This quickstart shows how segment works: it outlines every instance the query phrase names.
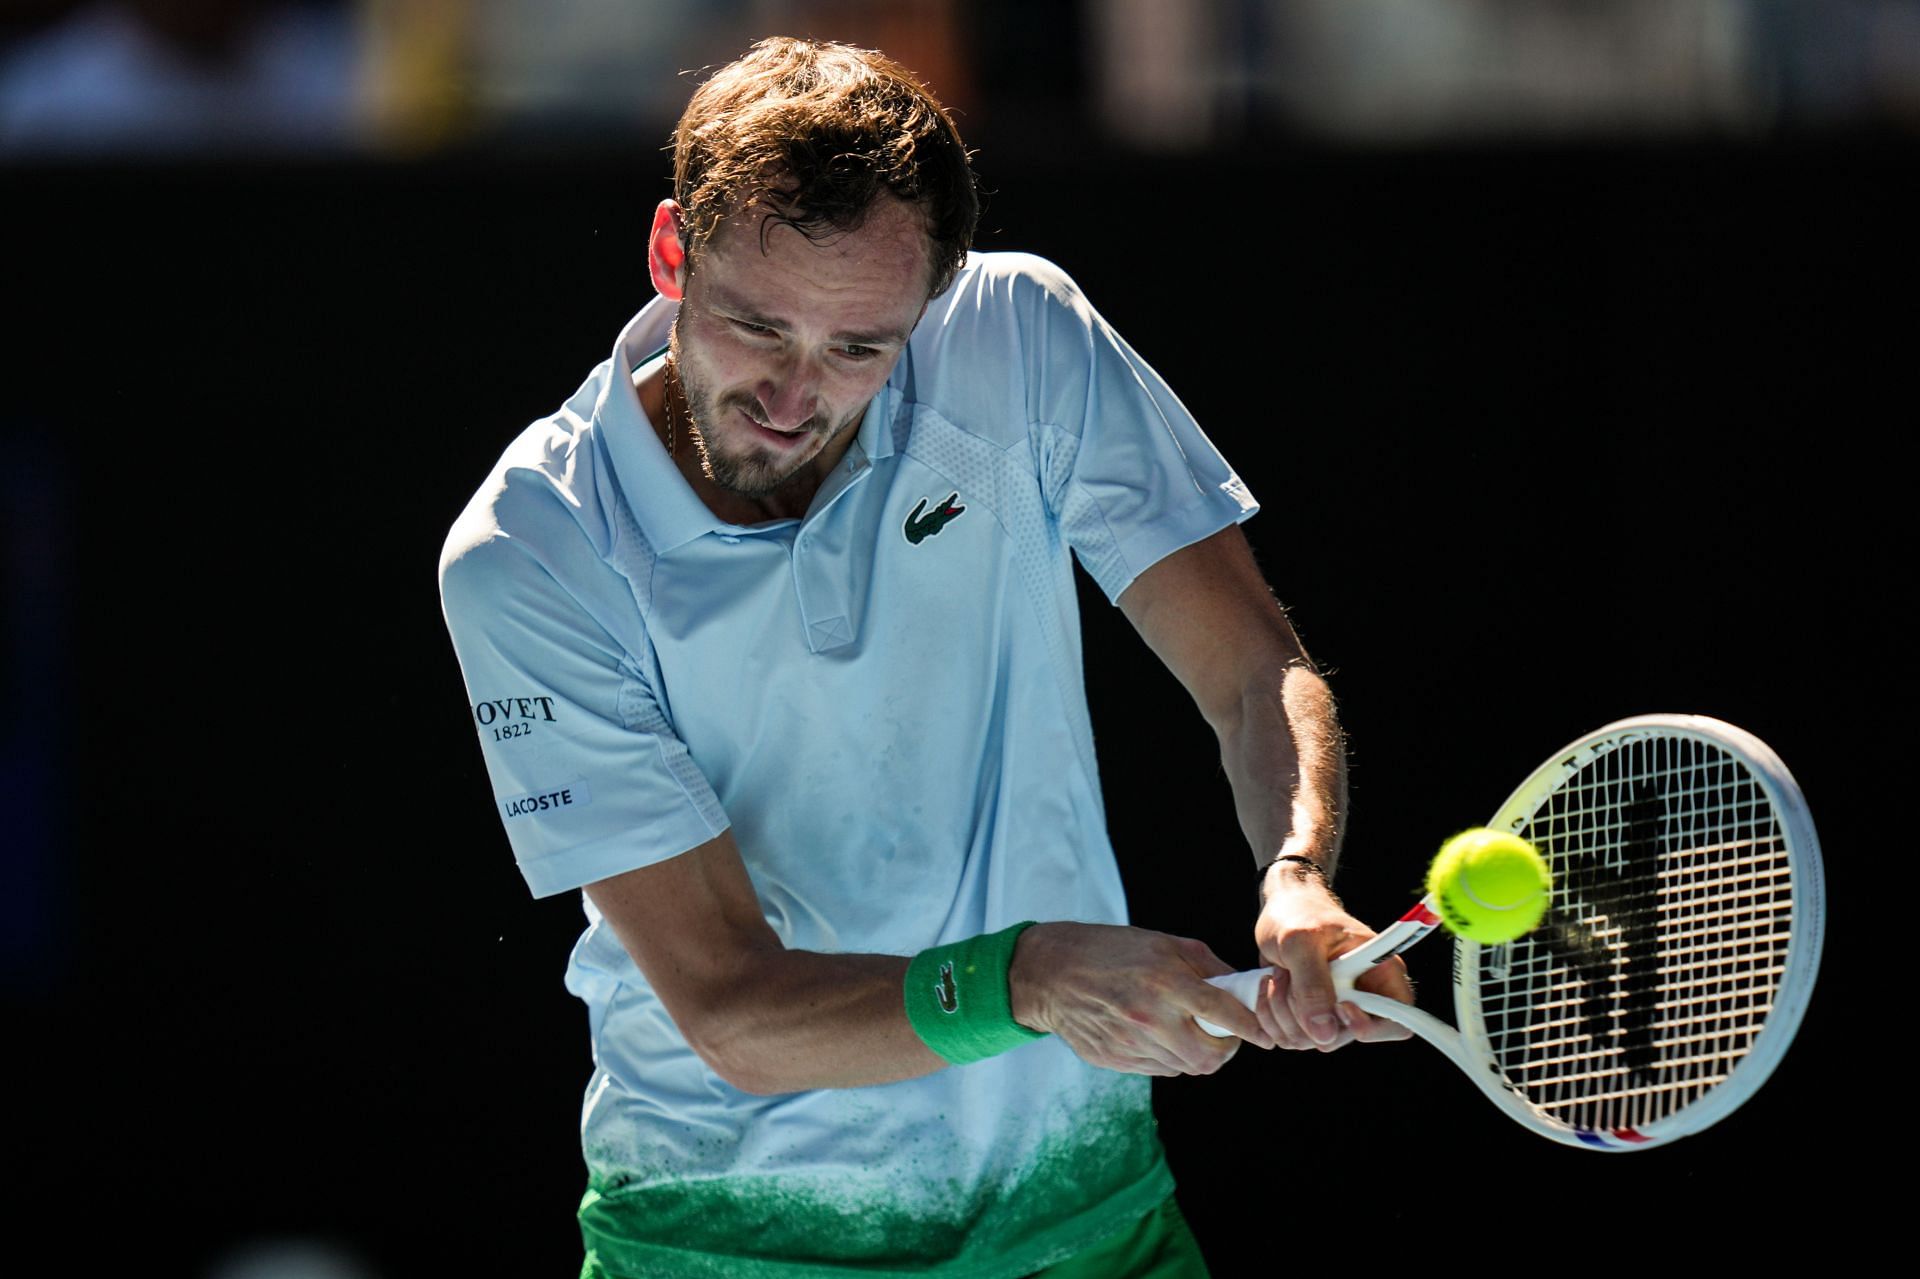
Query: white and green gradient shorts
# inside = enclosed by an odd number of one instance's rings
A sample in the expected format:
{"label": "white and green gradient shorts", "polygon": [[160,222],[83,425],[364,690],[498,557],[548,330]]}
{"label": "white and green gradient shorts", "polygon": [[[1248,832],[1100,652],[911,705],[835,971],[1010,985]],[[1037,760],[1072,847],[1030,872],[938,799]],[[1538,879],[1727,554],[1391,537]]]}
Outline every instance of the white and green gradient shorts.
{"label": "white and green gradient shorts", "polygon": [[1208,1279],[1209,1273],[1199,1248],[1174,1198],[1169,1194],[1146,1213],[1085,1249],[1035,1271],[1018,1259],[985,1260],[967,1270],[953,1270],[936,1263],[917,1266],[901,1257],[893,1268],[825,1265],[817,1262],[770,1262],[765,1270],[734,1257],[684,1255],[672,1258],[653,1252],[638,1256],[603,1232],[602,1205],[590,1194],[580,1213],[587,1252],[580,1279],[652,1279],[656,1276],[759,1275],[854,1276],[875,1279],[898,1275],[923,1279],[931,1275],[1028,1276],[1032,1279]]}

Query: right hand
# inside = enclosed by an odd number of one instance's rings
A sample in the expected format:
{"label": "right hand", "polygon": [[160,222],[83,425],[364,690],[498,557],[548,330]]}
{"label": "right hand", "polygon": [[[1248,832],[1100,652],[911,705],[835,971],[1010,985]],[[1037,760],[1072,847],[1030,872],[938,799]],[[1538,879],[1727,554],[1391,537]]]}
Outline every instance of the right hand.
{"label": "right hand", "polygon": [[[1131,1073],[1162,1076],[1214,1073],[1232,1056],[1242,1039],[1264,1049],[1275,1043],[1256,1015],[1205,979],[1234,971],[1201,942],[1134,927],[1057,922],[1035,924],[1020,935],[1009,971],[1009,989],[1014,1020],[1031,1029],[1055,1034],[1090,1065]],[[1199,1029],[1197,1017],[1226,1029],[1239,1038],[1217,1038]]]}
{"label": "right hand", "polygon": [[[1261,982],[1258,1017],[1280,1048],[1331,1052],[1351,1042],[1382,1042],[1408,1039],[1412,1033],[1391,1020],[1373,1017],[1337,998],[1330,960],[1371,940],[1376,932],[1346,912],[1320,877],[1289,875],[1283,867],[1269,873],[1267,898],[1255,928],[1256,944],[1272,972]],[[1415,1001],[1404,963],[1396,956],[1367,970],[1356,982],[1355,987],[1409,1004]]]}

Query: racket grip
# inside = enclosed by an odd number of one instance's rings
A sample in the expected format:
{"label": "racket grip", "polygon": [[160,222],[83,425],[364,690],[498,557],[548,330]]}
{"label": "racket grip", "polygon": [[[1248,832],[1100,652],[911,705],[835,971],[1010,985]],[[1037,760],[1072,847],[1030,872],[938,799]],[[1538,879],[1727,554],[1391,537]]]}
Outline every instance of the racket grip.
{"label": "racket grip", "polygon": [[[1258,968],[1207,979],[1209,984],[1221,988],[1251,1010],[1255,1008],[1259,996],[1261,980],[1272,970],[1268,968]],[[1334,961],[1332,968],[1337,995],[1345,999],[1353,989],[1353,979],[1370,964],[1368,960],[1356,956],[1350,959],[1346,955]],[[1227,1037],[1234,1033],[1196,1016],[1196,1022],[1208,1034],[1217,1037]]]}
{"label": "racket grip", "polygon": [[[1359,976],[1374,965],[1406,949],[1427,935],[1439,922],[1434,901],[1429,896],[1363,946],[1333,958],[1330,967],[1337,998],[1350,999]],[[1208,979],[1209,983],[1226,991],[1252,1010],[1258,998],[1261,979],[1270,969],[1258,968]],[[1201,1029],[1216,1037],[1226,1037],[1233,1033],[1201,1018],[1195,1018]]]}
{"label": "racket grip", "polygon": [[[1260,982],[1269,970],[1261,968],[1224,975],[1209,979],[1209,984],[1220,988],[1237,999],[1250,1010],[1254,1008],[1258,997]],[[1210,1035],[1217,1037],[1229,1037],[1234,1033],[1202,1018],[1195,1018],[1200,1028]]]}

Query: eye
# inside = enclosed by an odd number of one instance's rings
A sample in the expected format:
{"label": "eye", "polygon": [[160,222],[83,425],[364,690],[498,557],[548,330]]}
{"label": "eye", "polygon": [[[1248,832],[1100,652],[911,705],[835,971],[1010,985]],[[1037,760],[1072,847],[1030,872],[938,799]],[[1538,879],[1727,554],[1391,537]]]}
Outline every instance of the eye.
{"label": "eye", "polygon": [[881,352],[876,348],[862,345],[848,345],[841,348],[842,354],[848,358],[857,361],[865,361],[879,356]]}
{"label": "eye", "polygon": [[757,336],[772,335],[773,331],[769,326],[739,319],[731,319],[730,323],[743,332]]}

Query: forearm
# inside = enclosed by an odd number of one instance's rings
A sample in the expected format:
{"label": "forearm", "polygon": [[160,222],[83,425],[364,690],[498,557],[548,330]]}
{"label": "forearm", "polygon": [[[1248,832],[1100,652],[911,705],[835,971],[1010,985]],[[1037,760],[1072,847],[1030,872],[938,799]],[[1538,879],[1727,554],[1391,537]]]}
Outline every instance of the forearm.
{"label": "forearm", "polygon": [[[1330,887],[1343,832],[1346,806],[1344,746],[1328,688],[1318,676],[1299,664],[1277,679],[1278,693],[1261,696],[1255,683],[1246,699],[1249,710],[1222,738],[1243,826],[1258,862],[1267,867],[1260,886],[1261,911],[1253,931],[1263,959],[1274,969],[1259,1012],[1263,1026],[1281,1047],[1329,1051],[1353,1040],[1403,1039],[1407,1032],[1390,1021],[1377,1020],[1338,1000],[1329,960],[1371,937],[1373,931],[1347,913]],[[1397,960],[1377,966],[1367,978],[1370,989],[1410,1003],[1411,993]],[[1292,854],[1310,859],[1311,865],[1290,859]]]}
{"label": "forearm", "polygon": [[[894,956],[831,954],[769,949],[738,965],[726,994],[684,986],[668,1006],[689,1042],[714,1071],[743,1091],[764,1094],[880,1084],[922,1076],[949,1064],[918,1037],[904,1009],[910,960]],[[1230,971],[1203,943],[1128,927],[1058,922],[1035,924],[1022,932],[1005,976],[1009,1013],[1026,1031],[1055,1034],[1092,1065],[1123,1071],[1159,1075],[1212,1073],[1232,1054],[1232,1045],[1197,1032],[1192,1019],[1200,1015],[1263,1047],[1272,1046],[1254,1015],[1203,979]]]}
{"label": "forearm", "polygon": [[903,957],[866,954],[833,954],[769,948],[745,957],[725,988],[700,991],[697,1014],[688,1015],[682,1031],[702,1058],[733,1085],[751,1093],[774,1094],[821,1088],[866,1086],[922,1076],[947,1065],[917,1037],[905,1013],[902,988],[909,960]]}
{"label": "forearm", "polygon": [[1156,654],[1181,681],[1218,738],[1242,830],[1258,866],[1285,852],[1310,856],[1330,873],[1339,848],[1345,807],[1345,747],[1326,685],[1313,670],[1291,625],[1270,592],[1238,527],[1231,527],[1163,559],[1140,575],[1121,597],[1120,606]]}
{"label": "forearm", "polygon": [[1295,663],[1250,676],[1238,701],[1214,722],[1240,823],[1257,866],[1265,866],[1284,853],[1311,857],[1330,876],[1334,870],[1344,830],[1346,803],[1345,750],[1331,695],[1324,681],[1304,665]]}
{"label": "forearm", "polygon": [[[1271,971],[1258,1011],[1261,1027],[1274,1043],[1291,1048],[1333,1049],[1354,1038],[1400,1038],[1405,1032],[1337,1003],[1329,961],[1373,934],[1340,905],[1329,883],[1341,845],[1346,807],[1345,746],[1327,685],[1313,670],[1286,616],[1273,599],[1238,528],[1230,528],[1167,557],[1141,575],[1119,601],[1131,622],[1187,689],[1218,738],[1240,823],[1257,865],[1267,867],[1254,938]],[[1402,969],[1380,964],[1367,979],[1398,998],[1411,1000]],[[1308,860],[1275,861],[1291,854]]]}
{"label": "forearm", "polygon": [[767,922],[729,831],[678,857],[588,885],[585,892],[654,990],[691,1048],[722,1078],[748,1092],[771,1093],[883,1083],[927,1074],[945,1064],[917,1038],[907,1018],[902,985],[908,962],[904,957],[869,954],[831,954],[787,949]]}
{"label": "forearm", "polygon": [[588,897],[647,979],[691,1048],[722,1078],[744,1091],[763,1094],[880,1084],[912,1078],[1015,1046],[1037,1033],[1054,1033],[1092,1064],[1156,1075],[1214,1070],[1232,1051],[1194,1026],[1196,1015],[1267,1046],[1262,1026],[1238,1002],[1204,980],[1230,969],[1199,942],[1118,926],[1055,923],[1002,931],[923,953],[918,962],[890,955],[822,953],[787,949],[768,925],[730,831],[687,853],[585,886]]}
{"label": "forearm", "polygon": [[[910,960],[890,956],[830,954],[768,949],[737,965],[726,994],[683,989],[676,1021],[703,1060],[732,1085],[759,1094],[879,1084],[925,1075],[949,1063],[920,1038],[906,1012],[903,983],[929,978],[938,961],[910,971]],[[1146,1074],[1210,1073],[1224,1063],[1233,1048],[1196,1031],[1192,1018],[1201,1015],[1264,1047],[1271,1046],[1254,1015],[1203,980],[1230,970],[1203,943],[1123,926],[1054,922],[1024,928],[999,979],[1006,995],[1003,1010],[1020,1028],[1012,1038],[1053,1032],[1092,1065]],[[978,1051],[977,1037],[942,1046],[941,1053]],[[959,1005],[970,1004],[965,978],[959,985]],[[990,962],[972,980],[994,980]]]}

